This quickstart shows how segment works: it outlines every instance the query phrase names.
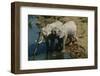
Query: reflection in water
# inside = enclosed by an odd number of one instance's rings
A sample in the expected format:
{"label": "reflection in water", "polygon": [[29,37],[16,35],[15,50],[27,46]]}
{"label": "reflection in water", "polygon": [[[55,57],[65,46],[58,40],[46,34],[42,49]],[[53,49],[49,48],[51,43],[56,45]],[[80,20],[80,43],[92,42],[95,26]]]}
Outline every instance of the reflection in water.
{"label": "reflection in water", "polygon": [[37,48],[37,50],[35,54],[34,55],[34,50],[36,45],[34,44],[32,44],[29,48],[29,53],[32,55],[29,55],[29,60],[45,60],[48,59],[46,60],[51,59],[66,59],[64,58],[69,59],[71,58],[69,54],[64,54],[60,52],[55,52],[57,53],[53,52],[52,54],[48,53],[47,48],[45,43],[41,43]]}

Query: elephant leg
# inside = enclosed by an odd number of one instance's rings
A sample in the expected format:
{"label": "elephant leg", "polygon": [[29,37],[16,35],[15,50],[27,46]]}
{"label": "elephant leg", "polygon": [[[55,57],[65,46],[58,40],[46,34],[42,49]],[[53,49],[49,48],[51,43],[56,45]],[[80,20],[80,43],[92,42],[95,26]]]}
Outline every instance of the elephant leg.
{"label": "elephant leg", "polygon": [[75,38],[75,42],[78,42],[78,38],[76,34],[76,33],[75,31],[74,38]]}
{"label": "elephant leg", "polygon": [[63,40],[63,50],[62,51],[63,53],[66,52],[65,47],[66,42],[67,38],[68,35],[66,35]]}

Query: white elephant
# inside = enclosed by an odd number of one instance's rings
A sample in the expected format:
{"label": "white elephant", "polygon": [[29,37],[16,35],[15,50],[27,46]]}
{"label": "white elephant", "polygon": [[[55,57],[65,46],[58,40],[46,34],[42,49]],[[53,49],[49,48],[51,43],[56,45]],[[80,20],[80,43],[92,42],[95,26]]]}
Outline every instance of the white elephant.
{"label": "white elephant", "polygon": [[40,39],[39,43],[42,43],[40,42],[45,41],[45,38],[42,36],[46,36],[50,35],[52,30],[56,31],[56,34],[59,35],[60,38],[63,38],[63,48],[62,52],[66,52],[65,49],[65,43],[69,34],[73,35],[73,38],[74,36],[77,40],[76,31],[77,33],[77,26],[74,21],[70,21],[66,22],[63,24],[63,23],[59,21],[56,21],[52,23],[47,25],[47,26],[42,28]]}

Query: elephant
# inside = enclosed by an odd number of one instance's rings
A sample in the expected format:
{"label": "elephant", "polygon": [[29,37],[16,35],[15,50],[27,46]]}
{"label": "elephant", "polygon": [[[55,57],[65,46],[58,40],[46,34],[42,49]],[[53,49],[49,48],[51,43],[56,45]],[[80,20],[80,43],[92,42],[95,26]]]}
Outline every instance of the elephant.
{"label": "elephant", "polygon": [[77,26],[75,22],[73,21],[68,21],[64,23],[58,20],[50,24],[46,24],[48,25],[46,26],[41,29],[40,41],[37,43],[40,43],[47,40],[45,39],[50,35],[52,30],[56,32],[56,35],[60,36],[58,37],[63,39],[62,44],[63,42],[63,47],[62,52],[66,52],[65,47],[66,41],[69,35],[73,36],[77,41],[78,39],[76,35],[77,31]]}

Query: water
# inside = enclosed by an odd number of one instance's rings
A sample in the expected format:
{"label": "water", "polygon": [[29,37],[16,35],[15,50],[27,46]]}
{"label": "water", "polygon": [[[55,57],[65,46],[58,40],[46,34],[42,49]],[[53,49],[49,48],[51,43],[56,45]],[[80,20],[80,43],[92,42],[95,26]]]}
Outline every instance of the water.
{"label": "water", "polygon": [[[60,52],[56,52],[55,54],[55,52],[51,55],[52,54],[47,54],[48,51],[47,50],[46,44],[44,43],[40,43],[42,44],[38,45],[36,52],[35,51],[36,45],[37,44],[33,44],[29,47],[29,51],[28,55],[29,53],[28,57],[29,55],[29,60],[44,60],[57,59],[70,59],[71,58],[69,54],[65,53],[64,54]],[[46,57],[49,56],[49,58]],[[53,54],[54,54],[54,55],[53,56]],[[56,55],[58,56],[55,56]],[[35,53],[34,53],[34,52],[35,52]]]}

